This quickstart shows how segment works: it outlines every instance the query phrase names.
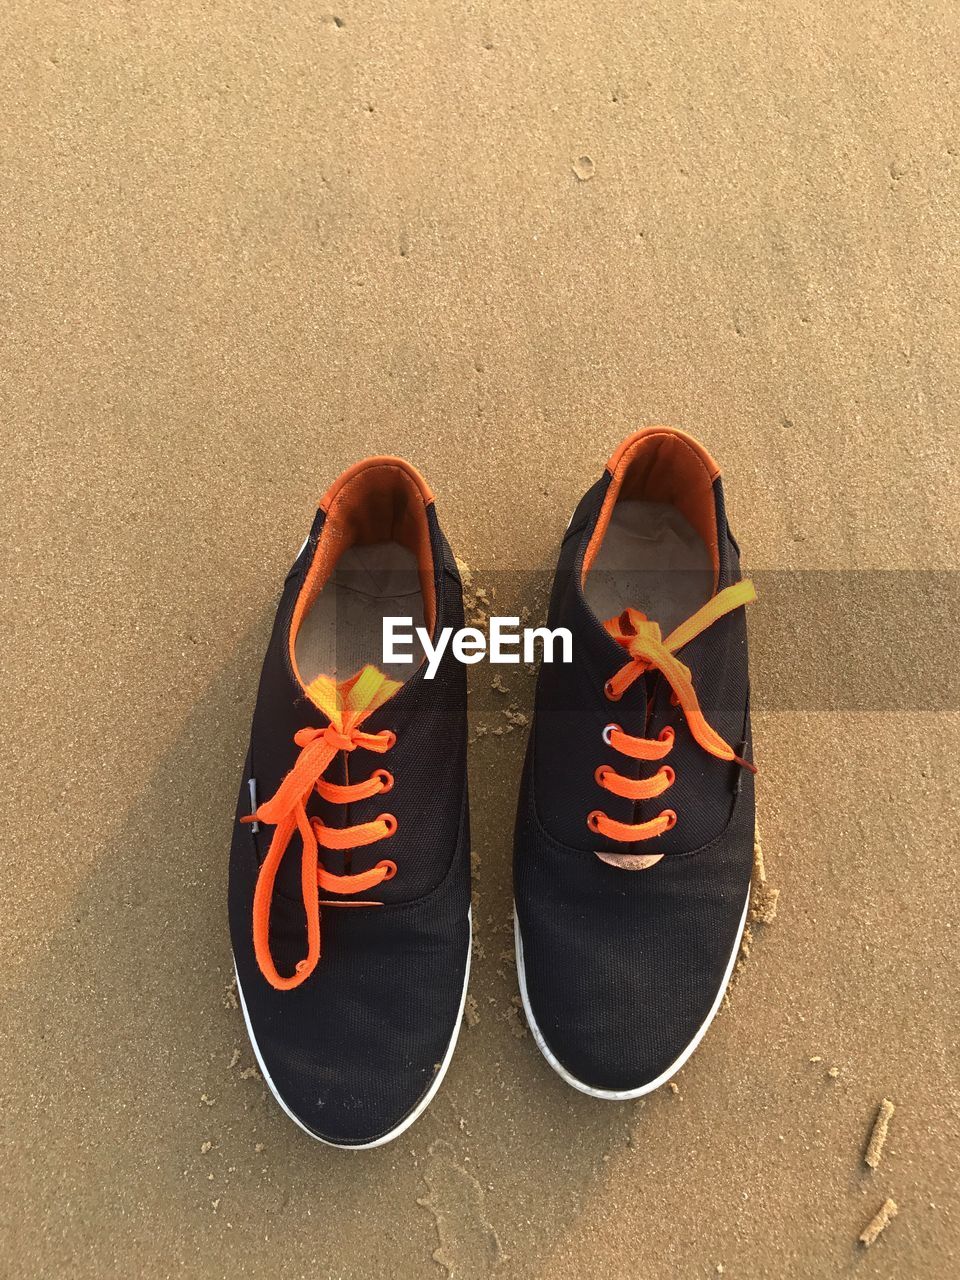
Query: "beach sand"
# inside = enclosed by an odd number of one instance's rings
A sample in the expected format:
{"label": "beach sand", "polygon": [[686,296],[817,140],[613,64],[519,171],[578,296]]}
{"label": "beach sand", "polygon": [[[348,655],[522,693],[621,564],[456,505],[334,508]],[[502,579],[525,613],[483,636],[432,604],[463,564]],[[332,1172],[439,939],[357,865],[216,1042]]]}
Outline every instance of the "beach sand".
{"label": "beach sand", "polygon": [[[957,1026],[959,704],[949,630],[932,649],[897,627],[884,688],[850,706],[835,691],[871,668],[869,625],[855,625],[873,590],[869,574],[849,578],[853,641],[838,646],[799,609],[764,612],[764,572],[877,570],[909,597],[919,571],[960,566],[959,137],[956,68],[960,13],[954,3],[415,3],[107,3],[8,0],[0,17],[0,167],[3,796],[1,1269],[6,1276],[565,1277],[945,1277],[960,1273]],[[329,480],[364,453],[399,452],[424,469],[453,547],[500,603],[535,605],[571,509],[625,433],[646,422],[672,422],[698,434],[724,466],[731,521],[759,583],[755,729],[766,885],[780,890],[775,919],[757,924],[727,1005],[676,1083],[635,1104],[600,1103],[570,1091],[541,1059],[518,1014],[510,928],[511,833],[522,750],[533,683],[522,671],[473,670],[471,784],[479,932],[469,1022],[434,1107],[393,1145],[365,1154],[324,1149],[289,1124],[257,1078],[232,989],[225,905],[227,850],[260,661],[281,582]],[[786,688],[777,671],[778,633],[811,659],[803,685]],[[878,1169],[863,1161],[881,1099],[896,1105]],[[900,1212],[868,1250],[857,1238],[888,1196]]]}

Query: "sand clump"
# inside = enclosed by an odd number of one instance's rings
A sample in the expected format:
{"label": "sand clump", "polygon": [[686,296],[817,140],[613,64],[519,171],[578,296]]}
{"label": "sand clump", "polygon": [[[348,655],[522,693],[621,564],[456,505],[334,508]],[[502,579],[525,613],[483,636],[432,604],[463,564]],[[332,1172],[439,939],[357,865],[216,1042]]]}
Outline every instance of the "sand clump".
{"label": "sand clump", "polygon": [[504,737],[519,729],[529,728],[530,720],[529,715],[521,710],[514,702],[501,711],[502,723],[496,723],[492,726],[482,722],[477,724],[468,739],[468,744],[472,745],[478,740],[487,736]]}
{"label": "sand clump", "polygon": [[754,922],[766,925],[771,924],[776,917],[780,890],[778,888],[761,885],[755,887],[752,894],[750,913],[750,917]]}
{"label": "sand clump", "polygon": [[722,1004],[725,1009],[729,1004],[731,993],[752,951],[755,940],[753,925],[768,927],[776,920],[780,890],[768,884],[765,863],[758,829],[755,834],[753,860],[753,872],[747,922],[744,927],[737,961]]}
{"label": "sand clump", "polygon": [[888,1197],[875,1215],[863,1230],[859,1238],[860,1242],[866,1247],[870,1247],[898,1213],[898,1207],[895,1201]]}
{"label": "sand clump", "polygon": [[486,630],[488,626],[493,600],[496,594],[492,586],[488,589],[475,584],[473,573],[469,565],[458,557],[455,558],[462,585],[464,611],[466,625]]}
{"label": "sand clump", "polygon": [[522,1038],[528,1036],[528,1027],[525,1012],[523,1008],[522,999],[518,994],[511,998],[511,1003],[505,1013],[501,1015],[508,1023],[512,1034],[515,1038]]}
{"label": "sand clump", "polygon": [[872,1169],[877,1169],[880,1163],[883,1149],[887,1136],[890,1121],[895,1111],[894,1103],[885,1097],[881,1102],[875,1119],[864,1158],[866,1165]]}
{"label": "sand clump", "polygon": [[751,921],[766,925],[770,924],[776,919],[780,889],[768,885],[765,865],[759,831],[755,832],[754,851],[754,868],[749,915]]}

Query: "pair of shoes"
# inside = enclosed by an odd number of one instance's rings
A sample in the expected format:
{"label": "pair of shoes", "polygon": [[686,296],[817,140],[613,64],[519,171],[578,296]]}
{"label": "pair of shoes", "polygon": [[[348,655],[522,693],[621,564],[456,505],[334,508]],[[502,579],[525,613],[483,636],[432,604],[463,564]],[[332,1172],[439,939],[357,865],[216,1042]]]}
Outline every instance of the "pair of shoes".
{"label": "pair of shoes", "polygon": [[[426,1109],[450,1064],[466,999],[471,945],[465,670],[450,644],[429,672],[415,641],[411,667],[383,662],[383,619],[411,615],[429,638],[463,627],[462,585],[426,482],[409,463],[380,456],[352,466],[329,490],[286,581],[261,677],[230,854],[229,914],[238,991],[249,1035],[265,1080],[284,1111],[313,1138],[342,1147],[374,1147],[397,1137]],[[515,939],[520,988],[527,1020],[543,1056],[570,1085],[599,1098],[632,1099],[663,1084],[688,1059],[716,1013],[734,965],[747,912],[754,844],[754,794],[744,607],[754,598],[726,520],[719,469],[704,448],[682,431],[656,426],[623,442],[575,511],[562,543],[547,626],[570,630],[571,660],[542,663],[520,792],[514,850]]]}

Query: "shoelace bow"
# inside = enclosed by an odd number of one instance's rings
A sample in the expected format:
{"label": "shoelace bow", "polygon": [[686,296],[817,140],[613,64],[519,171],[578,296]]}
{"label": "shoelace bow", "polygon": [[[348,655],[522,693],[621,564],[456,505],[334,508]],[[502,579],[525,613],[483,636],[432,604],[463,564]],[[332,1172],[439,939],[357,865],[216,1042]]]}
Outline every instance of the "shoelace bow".
{"label": "shoelace bow", "polygon": [[[689,669],[676,656],[676,652],[724,615],[757,599],[752,582],[744,579],[718,593],[663,640],[659,625],[631,607],[604,623],[606,631],[629,653],[629,660],[604,686],[608,698],[616,702],[643,673],[655,669],[664,675],[698,745],[716,758],[733,762],[755,773],[757,767],[736,754],[731,746],[709,725],[700,708]],[[669,766],[663,766],[650,778],[630,779],[603,765],[595,771],[598,784],[615,795],[638,801],[658,797],[674,783],[675,773]],[[655,838],[676,823],[676,811],[666,808],[655,819],[635,824],[616,822],[599,810],[592,810],[587,820],[591,830],[617,841],[632,842]],[[604,735],[607,742],[616,750],[634,759],[654,761],[663,759],[673,747],[675,733],[669,726],[655,739],[635,737],[624,733],[619,726],[609,725]]]}
{"label": "shoelace bow", "polygon": [[[351,827],[333,828],[307,815],[306,806],[314,791],[332,803],[351,803],[389,790],[394,780],[387,770],[378,770],[363,782],[341,786],[325,780],[322,776],[339,751],[352,752],[356,747],[382,754],[394,745],[396,737],[389,729],[373,734],[361,732],[359,722],[383,704],[401,685],[370,665],[340,686],[324,675],[311,683],[308,693],[331,722],[324,728],[300,728],[293,737],[301,752],[272,797],[241,822],[260,822],[275,827],[269,850],[258,874],[253,903],[253,937],[256,960],[266,980],[277,990],[291,990],[305,981],[317,966],[321,949],[319,889],[347,896],[372,888],[396,874],[396,864],[386,858],[365,872],[339,875],[327,871],[320,862],[319,848],[349,849],[368,845],[393,834],[398,823],[391,814],[382,814],[375,820]],[[269,921],[275,881],[295,831],[301,834],[301,889],[307,929],[307,953],[290,976],[280,975],[274,963],[269,942]]]}

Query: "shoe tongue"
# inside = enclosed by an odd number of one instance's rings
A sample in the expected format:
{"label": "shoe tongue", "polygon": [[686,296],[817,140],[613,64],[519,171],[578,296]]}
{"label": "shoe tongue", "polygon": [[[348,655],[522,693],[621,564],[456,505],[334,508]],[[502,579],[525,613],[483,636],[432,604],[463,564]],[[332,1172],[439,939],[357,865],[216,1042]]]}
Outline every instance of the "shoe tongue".
{"label": "shoe tongue", "polygon": [[332,676],[320,675],[306,686],[306,693],[311,700],[328,718],[331,724],[343,732],[359,725],[402,687],[402,682],[391,679],[372,664],[367,664],[354,675],[343,681],[337,682]]}

